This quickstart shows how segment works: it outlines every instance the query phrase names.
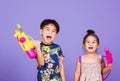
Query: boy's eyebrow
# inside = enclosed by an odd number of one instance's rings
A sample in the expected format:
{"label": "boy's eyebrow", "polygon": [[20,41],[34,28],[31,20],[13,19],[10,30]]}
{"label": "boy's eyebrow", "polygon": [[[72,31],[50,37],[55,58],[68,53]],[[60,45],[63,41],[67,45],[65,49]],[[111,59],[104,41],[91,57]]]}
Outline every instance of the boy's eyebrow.
{"label": "boy's eyebrow", "polygon": [[[46,25],[45,29],[49,29],[48,25],[47,27]],[[55,28],[52,30],[57,31],[57,29]]]}
{"label": "boy's eyebrow", "polygon": [[50,28],[47,26],[43,27],[46,28]]}

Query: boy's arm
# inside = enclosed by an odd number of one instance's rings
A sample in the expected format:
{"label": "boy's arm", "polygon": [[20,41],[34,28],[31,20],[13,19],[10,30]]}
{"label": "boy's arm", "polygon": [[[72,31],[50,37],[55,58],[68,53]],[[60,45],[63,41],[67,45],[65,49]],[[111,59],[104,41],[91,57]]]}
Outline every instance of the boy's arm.
{"label": "boy's arm", "polygon": [[61,56],[59,59],[60,71],[61,76],[62,80],[62,81],[66,81],[66,78],[64,69],[63,58]]}
{"label": "boy's arm", "polygon": [[42,53],[40,49],[40,41],[38,40],[34,40],[33,43],[34,44],[36,53],[37,53],[36,58],[38,65],[39,66],[44,66],[44,59]]}
{"label": "boy's arm", "polygon": [[74,77],[74,81],[79,81],[80,79],[80,65],[79,58],[76,63],[76,67]]}

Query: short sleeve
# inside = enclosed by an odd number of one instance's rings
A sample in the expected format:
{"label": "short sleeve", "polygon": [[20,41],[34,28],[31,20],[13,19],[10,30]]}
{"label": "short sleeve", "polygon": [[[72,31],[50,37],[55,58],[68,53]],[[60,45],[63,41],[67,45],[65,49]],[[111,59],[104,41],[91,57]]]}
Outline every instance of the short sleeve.
{"label": "short sleeve", "polygon": [[81,56],[79,56],[78,59],[81,64]]}
{"label": "short sleeve", "polygon": [[101,62],[102,62],[106,61],[104,60],[105,56],[101,55]]}
{"label": "short sleeve", "polygon": [[64,58],[63,52],[60,46],[59,45],[58,54],[59,59],[60,58]]}

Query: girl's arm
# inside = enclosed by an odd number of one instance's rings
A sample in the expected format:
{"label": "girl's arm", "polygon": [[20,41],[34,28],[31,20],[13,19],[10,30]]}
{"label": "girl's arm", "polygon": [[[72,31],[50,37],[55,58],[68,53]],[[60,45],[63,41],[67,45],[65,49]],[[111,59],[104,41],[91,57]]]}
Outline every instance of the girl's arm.
{"label": "girl's arm", "polygon": [[76,63],[76,67],[74,77],[74,81],[80,81],[80,65],[79,58]]}
{"label": "girl's arm", "polygon": [[40,41],[38,40],[34,40],[33,43],[34,44],[36,53],[37,53],[36,58],[38,65],[39,66],[44,66],[44,60],[42,52],[41,54],[40,45]]}
{"label": "girl's arm", "polygon": [[105,63],[106,62],[102,61],[102,74],[106,74],[107,73],[111,70],[112,70],[112,64],[110,64],[106,67]]}
{"label": "girl's arm", "polygon": [[62,77],[62,81],[66,81],[66,78],[64,69],[63,58],[59,58],[60,71],[61,77]]}

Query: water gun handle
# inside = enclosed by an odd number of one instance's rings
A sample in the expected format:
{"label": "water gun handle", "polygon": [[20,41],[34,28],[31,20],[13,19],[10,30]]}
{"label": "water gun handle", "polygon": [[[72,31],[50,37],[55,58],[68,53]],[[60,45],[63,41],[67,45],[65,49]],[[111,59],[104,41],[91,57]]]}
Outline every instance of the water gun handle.
{"label": "water gun handle", "polygon": [[[30,46],[28,47],[30,48],[27,52],[26,50],[26,52],[30,59],[31,58],[32,59],[36,57],[36,52],[34,50],[34,46],[32,40],[33,42],[33,38],[32,37],[28,35],[29,36],[27,36],[29,40],[31,43],[31,47],[32,45],[31,49]],[[30,44],[30,43],[29,42],[29,44]]]}
{"label": "water gun handle", "polygon": [[104,48],[104,49],[106,55],[107,65],[111,64],[113,61],[113,59],[112,54],[108,48]]}

